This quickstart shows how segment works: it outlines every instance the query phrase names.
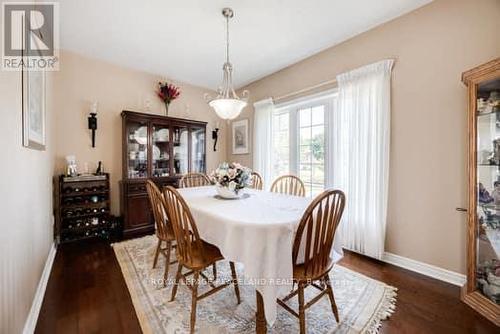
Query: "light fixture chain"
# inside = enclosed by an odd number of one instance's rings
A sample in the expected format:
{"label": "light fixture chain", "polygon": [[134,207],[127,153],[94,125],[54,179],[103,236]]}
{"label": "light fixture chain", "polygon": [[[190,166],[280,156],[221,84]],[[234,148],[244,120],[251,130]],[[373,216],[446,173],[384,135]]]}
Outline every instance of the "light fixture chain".
{"label": "light fixture chain", "polygon": [[229,17],[226,17],[226,62],[230,63],[229,62]]}

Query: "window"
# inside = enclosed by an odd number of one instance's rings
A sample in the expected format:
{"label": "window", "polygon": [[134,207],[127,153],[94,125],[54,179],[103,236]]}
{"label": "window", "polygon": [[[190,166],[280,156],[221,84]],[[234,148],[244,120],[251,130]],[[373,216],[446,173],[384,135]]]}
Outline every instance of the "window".
{"label": "window", "polygon": [[298,111],[299,121],[299,154],[298,158],[299,170],[299,176],[306,186],[306,193],[314,196],[318,194],[324,189],[325,181],[325,129],[324,118],[325,106],[321,105],[311,108],[303,108]]}
{"label": "window", "polygon": [[299,102],[292,103],[278,107],[273,114],[272,123],[273,134],[272,139],[272,169],[273,179],[283,174],[293,174],[299,176],[306,186],[306,196],[313,197],[325,190],[326,178],[326,166],[328,165],[326,160],[328,127],[328,114],[332,111],[336,95],[330,94],[319,97],[306,99]]}

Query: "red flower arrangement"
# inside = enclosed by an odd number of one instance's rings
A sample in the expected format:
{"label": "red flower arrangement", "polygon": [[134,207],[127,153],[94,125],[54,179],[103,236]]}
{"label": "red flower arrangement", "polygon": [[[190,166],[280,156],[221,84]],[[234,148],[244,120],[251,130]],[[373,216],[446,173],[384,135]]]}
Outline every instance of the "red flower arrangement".
{"label": "red flower arrangement", "polygon": [[177,98],[180,94],[180,89],[174,85],[166,82],[162,82],[160,81],[158,85],[158,89],[157,94],[160,99],[165,103],[166,108],[166,112],[168,115],[168,108],[170,103]]}

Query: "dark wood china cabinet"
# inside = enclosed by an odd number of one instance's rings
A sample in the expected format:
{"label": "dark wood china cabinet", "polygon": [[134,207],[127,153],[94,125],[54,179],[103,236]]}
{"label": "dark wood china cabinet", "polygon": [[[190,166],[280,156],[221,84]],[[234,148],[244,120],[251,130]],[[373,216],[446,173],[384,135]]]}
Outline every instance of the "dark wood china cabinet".
{"label": "dark wood china cabinet", "polygon": [[122,156],[123,164],[122,179],[120,183],[121,195],[121,209],[124,222],[124,236],[126,237],[150,233],[154,230],[153,218],[148,199],[145,183],[148,178],[152,179],[160,187],[168,185],[177,186],[180,178],[183,174],[190,172],[206,172],[206,122],[197,121],[130,111],[122,111]]}

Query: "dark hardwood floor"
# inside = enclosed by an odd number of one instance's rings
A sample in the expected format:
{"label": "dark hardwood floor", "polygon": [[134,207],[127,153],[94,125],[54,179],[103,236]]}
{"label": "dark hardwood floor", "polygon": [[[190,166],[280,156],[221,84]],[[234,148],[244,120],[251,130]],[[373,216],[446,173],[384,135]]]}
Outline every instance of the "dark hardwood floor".
{"label": "dark hardwood floor", "polygon": [[[103,242],[96,241],[79,244],[70,244],[59,246],[36,328],[36,333],[141,333],[140,327],[124,280],[118,263],[110,246]],[[459,300],[459,288],[400,268],[348,252],[342,261],[342,265],[398,288],[396,311],[389,320],[383,322],[380,333],[499,333],[499,329]]]}
{"label": "dark hardwood floor", "polygon": [[110,245],[103,242],[96,241],[84,243],[65,244],[58,247],[35,332],[42,333],[140,333],[141,329],[129,294],[118,263]]}

